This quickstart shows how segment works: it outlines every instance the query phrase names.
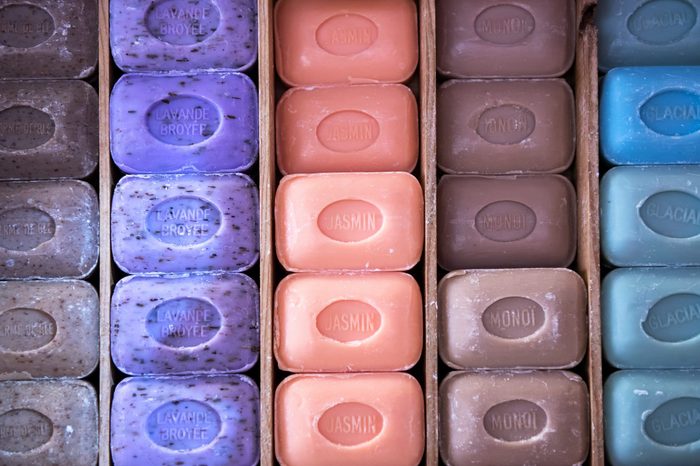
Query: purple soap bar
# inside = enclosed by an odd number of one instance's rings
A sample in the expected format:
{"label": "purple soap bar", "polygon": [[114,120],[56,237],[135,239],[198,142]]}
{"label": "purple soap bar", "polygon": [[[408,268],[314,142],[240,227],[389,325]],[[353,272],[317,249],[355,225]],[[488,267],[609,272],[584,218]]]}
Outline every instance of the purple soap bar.
{"label": "purple soap bar", "polygon": [[123,177],[115,187],[112,208],[112,245],[114,260],[121,269],[130,274],[205,271],[221,271],[238,272],[248,269],[257,261],[259,252],[258,231],[259,200],[256,186],[248,176],[240,174],[134,175]]}
{"label": "purple soap bar", "polygon": [[233,70],[245,70],[255,62],[257,55],[257,4],[255,0],[165,0],[155,1],[133,0],[111,0],[110,5],[110,36],[112,53],[117,66],[128,72],[149,71],[188,71],[212,69]]}
{"label": "purple soap bar", "polygon": [[255,282],[245,274],[221,274],[175,275],[155,277],[131,276],[122,280],[116,285],[112,300],[111,346],[114,363],[122,371],[131,375],[148,375],[198,373],[242,372],[251,368],[257,361],[259,350],[259,294]]}
{"label": "purple soap bar", "polygon": [[150,465],[206,466],[251,466],[257,464],[259,457],[259,391],[254,382],[245,376],[230,375],[226,376],[198,376],[127,378],[116,387],[113,398],[111,422],[111,448],[114,466]]}
{"label": "purple soap bar", "polygon": [[124,75],[114,86],[111,101],[111,149],[114,162],[126,173],[171,173],[200,171],[207,172],[228,172],[243,171],[254,163],[258,151],[257,94],[254,84],[246,75],[238,73],[208,73],[191,76],[170,76]]}

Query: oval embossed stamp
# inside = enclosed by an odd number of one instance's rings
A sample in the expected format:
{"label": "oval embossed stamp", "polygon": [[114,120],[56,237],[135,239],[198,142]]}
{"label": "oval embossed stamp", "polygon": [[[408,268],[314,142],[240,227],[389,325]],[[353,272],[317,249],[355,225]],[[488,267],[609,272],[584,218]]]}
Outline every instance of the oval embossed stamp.
{"label": "oval embossed stamp", "polygon": [[684,0],[652,0],[643,3],[627,20],[627,29],[641,42],[652,45],[666,45],[678,42],[684,38],[696,24],[697,18],[697,11],[691,4]]}
{"label": "oval embossed stamp", "polygon": [[8,47],[19,48],[31,48],[39,45],[47,41],[54,34],[55,28],[55,23],[53,18],[45,9],[31,4],[17,3],[0,8],[0,45]]}
{"label": "oval embossed stamp", "polygon": [[644,431],[652,440],[663,445],[676,447],[700,441],[700,398],[688,397],[682,397],[665,402],[648,415],[644,421]]}
{"label": "oval embossed stamp", "polygon": [[377,410],[370,406],[362,403],[352,402],[337,404],[324,412],[319,419],[317,426],[319,431],[326,439],[335,444],[346,446],[354,446],[371,441],[381,433],[383,425],[383,417]]}
{"label": "oval embossed stamp", "polygon": [[317,137],[321,144],[332,151],[345,153],[361,151],[371,146],[378,138],[380,131],[380,124],[370,115],[363,112],[351,110],[344,110],[329,115],[320,122],[317,128]]}
{"label": "oval embossed stamp", "polygon": [[675,343],[685,341],[700,335],[700,295],[688,293],[679,293],[662,298],[651,307],[642,325],[644,331],[653,338],[660,341]]}
{"label": "oval embossed stamp", "polygon": [[338,201],[327,206],[320,212],[317,222],[320,231],[326,236],[334,240],[344,242],[357,242],[367,239],[375,234],[381,229],[383,218],[379,209],[369,202],[351,199]]}
{"label": "oval embossed stamp", "polygon": [[328,19],[319,26],[316,32],[316,41],[320,48],[333,55],[342,56],[348,56],[357,54],[371,47],[376,41],[378,37],[378,28],[374,22],[368,18],[355,14],[339,14]]}
{"label": "oval embossed stamp", "polygon": [[508,442],[515,442],[525,440],[534,437],[544,430],[547,422],[547,416],[545,412],[541,407],[534,403],[529,401],[520,399],[505,402],[492,406],[485,414],[483,420],[484,427],[486,431],[491,437]]}
{"label": "oval embossed stamp", "polygon": [[517,44],[523,41],[532,34],[535,28],[535,20],[532,14],[523,8],[515,5],[502,4],[489,7],[482,11],[476,18],[474,25],[475,32],[484,41],[500,45],[510,45]]}
{"label": "oval embossed stamp", "polygon": [[147,433],[151,440],[158,445],[171,450],[182,451],[188,451],[208,445],[216,439],[221,430],[221,420],[218,412],[206,403],[193,400],[181,400],[165,403],[150,413],[147,420]]}
{"label": "oval embossed stamp", "polygon": [[646,126],[656,133],[668,136],[685,136],[700,131],[700,95],[686,90],[668,90],[654,95],[645,102],[640,108],[640,117]]}
{"label": "oval embossed stamp", "polygon": [[188,146],[200,143],[212,137],[221,125],[221,118],[217,106],[204,98],[191,96],[176,96],[158,101],[150,107],[146,115],[147,127],[150,133],[157,139],[167,144],[182,146]]}
{"label": "oval embossed stamp", "polygon": [[486,330],[490,333],[496,336],[507,339],[519,339],[529,336],[533,334],[544,325],[545,319],[545,314],[543,308],[536,302],[528,298],[516,296],[500,299],[488,306],[482,315],[482,322]]}
{"label": "oval embossed stamp", "polygon": [[29,251],[52,239],[55,234],[56,227],[54,219],[44,211],[35,208],[26,207],[8,210],[0,213],[0,247],[10,250],[17,251]]}
{"label": "oval embossed stamp", "polygon": [[145,18],[146,26],[151,35],[164,42],[175,45],[194,45],[204,41],[218,30],[220,22],[220,12],[214,3],[210,0],[164,0],[154,3],[148,8]]}
{"label": "oval embossed stamp", "polygon": [[165,200],[152,208],[149,212],[146,219],[146,229],[160,241],[179,246],[186,246],[203,243],[213,237],[218,231],[221,225],[221,213],[217,207],[208,201],[196,197],[182,196]]}
{"label": "oval embossed stamp", "polygon": [[475,217],[475,225],[478,232],[483,236],[491,240],[501,242],[510,242],[524,239],[534,231],[537,221],[534,211],[526,205],[516,201],[498,201],[487,205],[478,212]]}
{"label": "oval embossed stamp", "polygon": [[355,300],[341,300],[333,303],[322,310],[318,315],[316,319],[316,326],[320,333],[327,337],[340,342],[360,341],[368,338],[375,334],[379,329],[381,325],[381,316],[377,310],[372,306],[364,302]]}
{"label": "oval embossed stamp", "polygon": [[56,323],[52,316],[40,310],[24,308],[16,308],[5,311],[0,316],[0,347],[13,352],[23,352],[36,350],[45,346],[51,342],[55,338],[57,330]]}
{"label": "oval embossed stamp", "polygon": [[23,150],[36,148],[44,144],[53,138],[55,131],[55,123],[50,115],[42,111],[29,106],[14,106],[0,111],[0,146],[10,150]]}
{"label": "oval embossed stamp", "polygon": [[527,108],[517,105],[508,104],[487,109],[480,115],[477,128],[477,133],[485,140],[493,144],[506,145],[511,145],[520,143],[530,136],[534,131],[536,124],[536,119],[534,114]]}
{"label": "oval embossed stamp", "polygon": [[16,409],[4,413],[0,415],[0,450],[12,453],[21,453],[30,451],[40,447],[49,442],[53,433],[53,423],[49,418],[37,411],[30,409]]}
{"label": "oval embossed stamp", "polygon": [[218,333],[222,325],[222,316],[215,306],[208,302],[197,298],[182,297],[166,301],[154,307],[147,315],[146,324],[147,332],[157,341],[172,348],[193,347],[208,342]]}
{"label": "oval embossed stamp", "polygon": [[677,191],[664,191],[650,196],[639,209],[639,214],[645,225],[653,231],[663,236],[674,238],[690,238],[700,234],[700,199],[688,193]]}

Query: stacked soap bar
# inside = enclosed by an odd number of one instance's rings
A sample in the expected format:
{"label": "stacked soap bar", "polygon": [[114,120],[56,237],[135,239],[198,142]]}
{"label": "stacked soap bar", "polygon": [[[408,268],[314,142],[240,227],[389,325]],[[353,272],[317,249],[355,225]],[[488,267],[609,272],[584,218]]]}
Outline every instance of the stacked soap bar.
{"label": "stacked soap bar", "polygon": [[423,330],[421,289],[413,276],[406,273],[417,265],[423,250],[423,190],[411,173],[418,161],[418,109],[415,95],[403,82],[413,75],[417,62],[417,11],[413,0],[346,1],[304,0],[280,0],[274,11],[276,66],[280,78],[290,86],[278,102],[276,115],[277,163],[284,176],[278,186],[275,204],[277,259],[290,274],[280,282],[275,293],[274,352],[280,370],[298,373],[283,380],[276,391],[276,457],[284,465],[349,465],[363,463],[417,466],[424,450],[424,419],[421,387],[412,376],[396,372],[412,369],[422,354]]}

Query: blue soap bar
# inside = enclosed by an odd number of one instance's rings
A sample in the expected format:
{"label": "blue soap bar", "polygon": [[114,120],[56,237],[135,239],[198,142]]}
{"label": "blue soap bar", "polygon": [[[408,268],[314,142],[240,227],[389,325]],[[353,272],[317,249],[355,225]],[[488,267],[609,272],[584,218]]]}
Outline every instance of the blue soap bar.
{"label": "blue soap bar", "polygon": [[619,368],[700,368],[700,268],[623,268],[612,271],[603,282],[601,295],[603,348],[607,361]]}
{"label": "blue soap bar", "polygon": [[598,52],[599,66],[603,71],[620,66],[665,65],[693,65],[700,64],[700,24],[697,19],[700,8],[700,0],[599,0],[596,11],[596,22],[599,29],[599,47]]}
{"label": "blue soap bar", "polygon": [[700,371],[625,371],[614,372],[608,379],[604,387],[605,441],[608,461],[614,466],[687,466],[700,464]]}
{"label": "blue soap bar", "polygon": [[629,167],[616,167],[609,171],[601,180],[601,245],[603,254],[608,261],[616,266],[687,265],[700,265],[700,166],[682,166]]}
{"label": "blue soap bar", "polygon": [[700,71],[700,67],[642,67],[613,69],[604,79],[600,103],[600,133],[602,154],[610,162],[618,165],[641,164],[669,164],[700,163]]}

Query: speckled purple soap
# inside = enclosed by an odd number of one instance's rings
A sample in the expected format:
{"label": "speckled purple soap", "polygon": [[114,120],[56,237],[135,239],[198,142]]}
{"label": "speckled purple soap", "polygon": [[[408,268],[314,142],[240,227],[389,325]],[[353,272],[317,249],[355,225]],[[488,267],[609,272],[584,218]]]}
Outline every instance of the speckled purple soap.
{"label": "speckled purple soap", "polygon": [[248,269],[257,261],[259,253],[258,234],[259,202],[257,188],[248,176],[240,174],[135,175],[123,177],[115,187],[112,206],[112,247],[114,260],[121,269],[130,274],[206,271],[221,271],[238,272]]}
{"label": "speckled purple soap", "polygon": [[245,376],[232,375],[226,376],[127,378],[116,387],[113,400],[111,422],[111,448],[114,466],[170,465],[187,466],[251,466],[257,464],[259,457],[259,392],[255,383]]}
{"label": "speckled purple soap", "polygon": [[236,172],[249,168],[256,159],[258,147],[258,115],[257,92],[252,81],[244,74],[230,72],[226,73],[206,73],[189,76],[152,76],[136,74],[126,74],[115,84],[111,99],[111,149],[114,162],[126,173]]}
{"label": "speckled purple soap", "polygon": [[114,363],[120,370],[131,375],[149,375],[195,373],[244,372],[256,363],[259,351],[259,299],[257,286],[251,278],[242,274],[219,274],[173,275],[155,277],[129,276],[116,285],[112,300],[111,346]]}

